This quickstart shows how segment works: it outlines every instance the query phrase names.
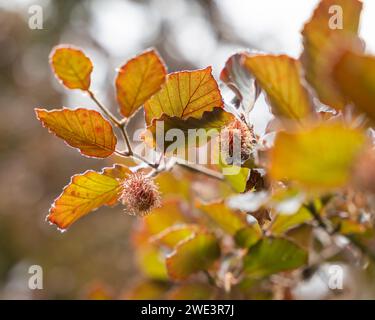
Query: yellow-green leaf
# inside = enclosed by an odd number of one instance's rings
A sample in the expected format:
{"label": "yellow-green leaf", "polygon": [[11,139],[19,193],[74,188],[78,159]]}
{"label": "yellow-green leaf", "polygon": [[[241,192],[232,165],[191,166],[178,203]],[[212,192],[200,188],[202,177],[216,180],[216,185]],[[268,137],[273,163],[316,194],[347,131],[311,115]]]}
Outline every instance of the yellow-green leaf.
{"label": "yellow-green leaf", "polygon": [[163,62],[155,50],[151,49],[146,51],[126,62],[119,71],[115,82],[117,94],[117,100],[119,104],[121,113],[126,117],[130,117],[140,107],[154,94],[160,89],[161,85],[165,82],[166,76],[166,69]]}
{"label": "yellow-green leaf", "polygon": [[66,229],[77,220],[90,212],[104,205],[111,206],[117,202],[121,188],[120,182],[130,171],[128,168],[120,165],[116,165],[113,167],[104,169],[100,172],[89,170],[82,174],[74,175],[71,179],[70,183],[66,186],[60,196],[54,202],[46,219],[51,223],[56,224],[60,230]]}
{"label": "yellow-green leaf", "polygon": [[276,138],[274,146],[270,152],[270,158],[269,173],[272,178],[276,180],[283,180],[294,181],[308,188],[325,190],[344,186],[348,181],[352,166],[365,141],[364,133],[359,129],[350,128],[342,123],[336,122],[327,122],[305,128],[295,132],[279,132]]}
{"label": "yellow-green leaf", "polygon": [[234,235],[238,230],[247,226],[245,214],[237,211],[232,210],[225,205],[222,201],[218,202],[214,202],[208,204],[198,203],[197,207],[201,210],[214,222],[222,229],[229,234]]}
{"label": "yellow-green leaf", "polygon": [[262,231],[258,223],[255,223],[239,230],[235,233],[234,238],[237,245],[244,248],[248,248],[255,244],[262,236]]}
{"label": "yellow-green leaf", "polygon": [[162,87],[154,96],[145,103],[145,115],[147,124],[150,125],[153,119],[158,119],[164,114],[171,117],[178,117],[184,120],[191,118],[200,119],[205,111],[210,111],[217,107],[223,108],[223,101],[217,84],[211,73],[211,66],[205,69],[192,71],[184,71],[173,73],[168,75],[166,83]]}
{"label": "yellow-green leaf", "polygon": [[172,226],[176,224],[183,224],[188,222],[184,214],[182,209],[182,205],[180,201],[176,199],[171,199],[164,202],[162,206],[158,208],[152,210],[149,215],[145,216],[142,220],[142,222],[150,235],[155,235]]}
{"label": "yellow-green leaf", "polygon": [[229,165],[225,163],[225,162],[219,154],[219,166],[221,169],[225,180],[233,189],[235,191],[240,193],[245,191],[250,174],[250,169],[245,167],[241,167],[234,165]]}
{"label": "yellow-green leaf", "polygon": [[254,246],[250,247],[248,254],[244,258],[244,272],[249,276],[253,278],[260,278],[284,271],[292,270],[307,264],[308,257],[307,252],[302,249],[294,243],[288,240],[281,238],[264,238],[257,242]]}
{"label": "yellow-green leaf", "polygon": [[144,244],[137,247],[135,252],[136,254],[136,259],[139,267],[144,275],[145,275],[149,278],[156,280],[164,280],[168,279],[168,277],[165,262],[165,258],[162,251],[154,244]]}
{"label": "yellow-green leaf", "polygon": [[335,52],[335,47],[334,43],[338,43],[345,41],[346,37],[356,37],[359,23],[362,6],[362,2],[358,0],[322,0],[314,12],[312,18],[306,23],[302,32],[304,48],[301,59],[305,72],[306,79],[315,90],[320,100],[324,103],[336,109],[342,109],[345,104],[345,100],[335,89],[325,75],[328,70],[327,60],[329,51]]}
{"label": "yellow-green leaf", "polygon": [[173,252],[167,257],[166,261],[168,273],[171,278],[177,280],[182,280],[199,271],[206,270],[211,267],[215,260],[219,258],[220,254],[220,247],[217,238],[211,233],[202,232],[194,235],[178,244]]}
{"label": "yellow-green leaf", "polygon": [[82,108],[72,110],[65,108],[58,110],[53,110],[49,111],[44,109],[35,109],[37,117],[48,130],[64,140],[69,145],[75,148],[78,148],[83,155],[100,158],[104,158],[110,156],[115,150],[117,139],[114,133],[111,125],[99,112]]}
{"label": "yellow-green leaf", "polygon": [[306,207],[302,206],[296,213],[292,214],[286,214],[280,213],[276,216],[271,225],[270,230],[273,234],[278,235],[284,234],[287,231],[292,228],[312,220],[313,218],[310,212]]}
{"label": "yellow-green leaf", "polygon": [[160,192],[163,198],[180,197],[188,201],[190,197],[190,182],[187,176],[180,171],[173,170],[175,171],[166,171],[162,172],[156,176],[155,181],[157,183]]}
{"label": "yellow-green leaf", "polygon": [[285,55],[250,55],[246,57],[244,64],[254,76],[262,88],[266,93],[270,103],[272,111],[275,115],[284,118],[296,120],[300,120],[309,116],[312,112],[312,108],[308,94],[301,82],[301,67],[299,61]]}
{"label": "yellow-green leaf", "polygon": [[91,80],[90,78],[93,67],[91,60],[80,50],[69,46],[66,47],[62,46],[58,46],[53,49],[50,56],[50,63],[53,70],[56,76],[67,88],[72,89],[79,89],[87,91],[89,89]]}
{"label": "yellow-green leaf", "polygon": [[333,77],[342,95],[350,101],[352,101],[359,110],[364,113],[373,121],[375,120],[375,57],[349,51],[345,51],[342,55],[333,69]]}

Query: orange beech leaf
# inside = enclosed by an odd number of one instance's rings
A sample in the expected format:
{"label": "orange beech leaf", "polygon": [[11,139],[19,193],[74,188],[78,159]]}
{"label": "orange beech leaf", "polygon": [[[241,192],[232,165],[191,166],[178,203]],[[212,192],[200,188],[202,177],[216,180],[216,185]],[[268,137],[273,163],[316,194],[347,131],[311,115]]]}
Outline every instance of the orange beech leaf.
{"label": "orange beech leaf", "polygon": [[53,49],[50,56],[50,63],[54,72],[56,76],[67,88],[72,89],[80,89],[85,91],[89,89],[91,80],[90,78],[93,67],[91,60],[80,50],[69,46],[58,46]]}
{"label": "orange beech leaf", "polygon": [[366,114],[370,119],[375,120],[375,57],[373,56],[364,55],[350,51],[345,51],[336,64],[333,69],[333,77],[335,82],[343,96],[345,96],[348,100],[353,102],[358,109]]}
{"label": "orange beech leaf", "polygon": [[121,181],[131,172],[129,168],[121,165],[116,165],[109,168],[105,168],[100,172],[89,170],[81,174],[74,175],[71,179],[70,183],[66,186],[60,196],[54,201],[46,220],[56,225],[62,230],[66,229],[77,220],[90,212],[104,205],[111,206],[115,205],[118,200],[121,187]]}
{"label": "orange beech leaf", "polygon": [[145,104],[145,115],[147,124],[150,125],[153,119],[158,119],[164,114],[171,117],[178,117],[184,120],[192,117],[198,119],[200,119],[205,111],[210,111],[217,107],[223,108],[223,103],[220,91],[216,81],[211,73],[212,69],[210,66],[205,69],[190,71],[183,71],[169,74],[166,82],[158,92],[150,99]]}
{"label": "orange beech leaf", "polygon": [[166,68],[163,62],[155,50],[148,50],[130,60],[123,65],[119,71],[115,82],[117,94],[117,100],[119,104],[121,113],[126,117],[130,117],[141,106],[154,94],[160,89],[161,85],[165,82],[166,76]]}
{"label": "orange beech leaf", "polygon": [[193,235],[185,240],[179,242],[175,249],[166,259],[166,264],[168,273],[171,278],[177,280],[182,280],[199,271],[209,269],[212,265],[220,256],[220,248],[218,240],[212,233],[205,232],[201,232]]}
{"label": "orange beech leaf", "polygon": [[262,88],[266,93],[270,103],[272,111],[275,115],[284,118],[298,120],[304,119],[313,111],[307,91],[301,83],[301,69],[299,61],[285,55],[250,55],[245,58],[245,65],[254,76]]}
{"label": "orange beech leaf", "polygon": [[53,110],[49,111],[44,109],[35,109],[37,117],[48,130],[64,140],[69,145],[75,148],[78,148],[83,155],[100,158],[104,158],[110,156],[115,150],[117,139],[110,124],[99,112],[82,108],[72,110],[65,108],[58,110]]}
{"label": "orange beech leaf", "polygon": [[[302,32],[304,49],[300,58],[304,68],[306,80],[314,89],[320,100],[324,103],[336,109],[342,109],[345,104],[345,100],[335,89],[326,78],[327,66],[329,56],[328,52],[335,52],[335,46],[333,42],[339,43],[349,37],[356,37],[362,8],[362,2],[358,0],[322,0],[314,12],[311,19],[305,25]],[[340,22],[335,20],[335,15],[342,14],[342,26],[334,27]]]}

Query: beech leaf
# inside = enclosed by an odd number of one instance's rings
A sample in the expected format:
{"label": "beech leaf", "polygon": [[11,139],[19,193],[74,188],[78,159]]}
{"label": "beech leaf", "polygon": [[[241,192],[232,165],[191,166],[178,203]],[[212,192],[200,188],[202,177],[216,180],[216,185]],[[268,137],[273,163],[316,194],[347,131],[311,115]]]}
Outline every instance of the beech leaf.
{"label": "beech leaf", "polygon": [[100,158],[104,158],[110,156],[115,150],[117,139],[114,133],[111,125],[99,112],[82,108],[72,110],[65,108],[58,110],[53,110],[49,111],[44,109],[39,109],[35,109],[37,117],[48,130],[64,140],[69,145],[75,148],[78,148],[83,155]]}
{"label": "beech leaf", "polygon": [[178,280],[182,280],[199,271],[209,269],[215,261],[220,255],[220,247],[217,239],[213,234],[205,232],[200,232],[181,242],[176,246],[174,251],[166,258],[166,263],[169,276],[173,279]]}
{"label": "beech leaf", "polygon": [[274,146],[271,150],[270,155],[270,162],[269,173],[272,178],[276,180],[287,180],[294,181],[308,188],[325,190],[344,186],[348,181],[353,164],[365,141],[364,133],[359,129],[350,128],[342,123],[336,122],[326,122],[291,133],[285,132],[279,132],[276,138]]}
{"label": "beech leaf", "polygon": [[[304,49],[300,59],[304,67],[306,80],[315,90],[320,100],[324,103],[336,109],[342,109],[345,104],[345,100],[335,89],[324,75],[328,71],[327,64],[328,52],[336,50],[336,44],[346,40],[347,37],[356,37],[358,29],[362,7],[362,2],[358,0],[322,0],[314,12],[311,19],[305,25],[302,32]],[[335,15],[342,15],[340,22],[343,25],[336,25],[340,21],[335,20]],[[339,12],[334,12],[332,9],[339,8]]]}
{"label": "beech leaf", "polygon": [[236,107],[240,107],[242,109],[242,113],[247,120],[251,110],[252,110],[256,100],[260,93],[260,88],[252,74],[248,71],[244,65],[244,59],[246,56],[246,52],[240,52],[235,54],[234,54],[226,61],[225,66],[221,72],[220,79],[233,91],[236,96],[238,103],[235,103]]}
{"label": "beech leaf", "polygon": [[155,236],[151,238],[151,241],[170,248],[174,248],[179,242],[191,236],[201,228],[200,226],[193,224],[178,224],[167,228]]}
{"label": "beech leaf", "polygon": [[154,94],[160,89],[161,85],[165,82],[166,76],[166,67],[156,51],[152,49],[146,51],[126,62],[119,71],[115,82],[117,95],[117,100],[119,104],[121,113],[126,117],[130,117],[140,107]]}
{"label": "beech leaf", "polygon": [[250,225],[237,231],[234,236],[234,239],[237,245],[244,248],[248,248],[256,243],[262,236],[262,231],[258,223],[253,223],[255,224]]}
{"label": "beech leaf", "polygon": [[100,172],[89,170],[81,174],[74,175],[71,179],[70,183],[66,186],[61,194],[54,202],[47,217],[48,221],[56,225],[61,230],[67,229],[70,225],[80,218],[92,211],[104,205],[111,206],[115,205],[118,200],[121,187],[120,181],[126,177],[131,172],[128,168],[121,165],[116,165],[109,168],[105,168]]}
{"label": "beech leaf", "polygon": [[164,114],[171,117],[177,117],[183,120],[190,118],[200,119],[205,111],[210,111],[217,107],[223,108],[223,101],[217,83],[211,74],[212,68],[208,67],[205,69],[190,71],[183,71],[169,74],[166,82],[158,92],[150,99],[145,104],[145,115],[147,124],[150,125],[153,119],[158,119]]}
{"label": "beech leaf", "polygon": [[222,202],[207,203],[209,204],[198,203],[197,207],[201,210],[214,222],[221,228],[226,232],[232,235],[234,235],[238,230],[247,226],[245,214],[241,213],[242,212],[235,211],[229,208]]}
{"label": "beech leaf", "polygon": [[343,53],[333,69],[333,77],[337,86],[344,97],[353,102],[358,109],[363,112],[373,121],[375,120],[375,57],[350,51],[347,51]]}
{"label": "beech leaf", "polygon": [[74,48],[69,46],[58,46],[53,49],[50,56],[50,63],[53,70],[56,76],[67,88],[72,89],[80,89],[86,91],[89,89],[91,80],[90,76],[93,69],[92,61],[79,49]]}
{"label": "beech leaf", "polygon": [[265,238],[260,240],[250,248],[248,253],[244,258],[244,272],[249,276],[253,278],[260,278],[284,271],[292,270],[307,264],[308,255],[306,251],[305,251],[294,243],[288,240],[281,238]]}
{"label": "beech leaf", "polygon": [[305,118],[310,115],[312,111],[312,107],[308,93],[301,83],[301,67],[299,61],[285,55],[248,55],[245,59],[244,64],[257,80],[262,89],[266,92],[271,108],[273,114],[287,119],[300,120]]}
{"label": "beech leaf", "polygon": [[290,214],[285,214],[279,213],[274,219],[270,228],[270,231],[275,235],[281,235],[288,231],[288,230],[293,228],[304,223],[311,221],[313,218],[312,214],[310,212],[306,207],[302,206],[296,213]]}

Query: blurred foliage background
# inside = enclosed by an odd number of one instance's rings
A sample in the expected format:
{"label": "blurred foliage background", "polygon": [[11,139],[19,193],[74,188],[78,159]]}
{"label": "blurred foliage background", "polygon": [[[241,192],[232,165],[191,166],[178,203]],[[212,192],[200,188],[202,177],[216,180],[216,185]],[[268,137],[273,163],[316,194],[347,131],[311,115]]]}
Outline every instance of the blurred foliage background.
{"label": "blurred foliage background", "polygon": [[[214,74],[218,75],[227,57],[237,49],[245,48],[275,52],[283,52],[297,57],[301,51],[300,28],[318,1],[262,1],[200,0],[196,1],[178,0],[42,1],[10,1],[0,0],[0,228],[0,298],[51,299],[99,297],[114,293],[118,294],[133,282],[136,271],[129,236],[134,218],[123,213],[120,207],[113,209],[103,208],[80,221],[65,233],[61,233],[44,221],[51,202],[60,194],[62,186],[68,183],[71,175],[90,169],[99,169],[105,165],[102,160],[84,158],[75,150],[66,147],[63,142],[46,133],[34,116],[33,107],[57,108],[63,106],[96,108],[81,92],[68,92],[54,79],[48,63],[48,55],[54,45],[68,43],[81,47],[94,61],[93,86],[99,97],[114,109],[115,105],[113,84],[116,68],[130,57],[150,46],[156,47],[171,71],[198,68],[213,64]],[[370,48],[375,48],[375,39],[371,35],[375,21],[370,13],[375,14],[374,2],[366,1],[361,32]],[[33,264],[42,265],[44,272],[44,290],[30,290],[28,286],[28,269]],[[43,30],[33,30],[28,27],[29,7],[36,4],[43,8]],[[265,108],[264,99],[259,99],[254,112],[257,116],[256,131],[261,132],[271,117]]]}

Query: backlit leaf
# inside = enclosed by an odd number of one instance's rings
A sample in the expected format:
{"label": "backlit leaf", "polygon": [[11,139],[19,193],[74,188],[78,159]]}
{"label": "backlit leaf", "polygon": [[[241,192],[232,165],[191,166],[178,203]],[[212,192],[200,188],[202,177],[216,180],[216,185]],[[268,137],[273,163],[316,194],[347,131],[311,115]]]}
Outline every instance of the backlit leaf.
{"label": "backlit leaf", "polygon": [[173,170],[172,172],[168,171],[162,172],[156,176],[155,181],[157,183],[160,192],[163,198],[169,198],[177,196],[189,201],[190,195],[190,182],[187,176],[183,174],[183,173],[179,171]]}
{"label": "backlit leaf", "polygon": [[141,106],[154,94],[160,89],[161,85],[165,82],[166,76],[166,69],[163,62],[155,50],[151,49],[146,51],[126,62],[119,71],[116,80],[117,100],[119,104],[121,113],[126,117],[130,117]]}
{"label": "backlit leaf", "polygon": [[249,276],[256,278],[265,277],[275,273],[292,270],[307,264],[307,258],[308,260],[307,252],[303,250],[298,246],[292,242],[282,238],[264,238],[251,247],[250,248],[248,253],[244,258],[244,272]]}
{"label": "backlit leaf", "polygon": [[275,144],[270,153],[270,168],[269,172],[271,177],[276,180],[287,180],[294,181],[306,187],[317,189],[324,189],[335,188],[343,186],[348,182],[352,166],[365,141],[365,137],[362,131],[348,127],[341,123],[335,122],[317,124],[317,126],[306,128],[293,133],[279,132],[275,140]]}
{"label": "backlit leaf", "polygon": [[49,111],[44,109],[35,109],[37,117],[48,130],[64,140],[67,144],[80,150],[83,155],[100,158],[104,158],[110,156],[115,150],[117,139],[114,134],[112,126],[99,112],[81,108],[73,110],[64,108],[60,110],[53,110]]}
{"label": "backlit leaf", "polygon": [[222,202],[216,202],[207,204],[200,203],[196,206],[205,213],[214,222],[221,228],[226,232],[232,235],[234,235],[238,230],[247,226],[245,214],[241,213],[242,212],[235,211],[229,208]]}
{"label": "backlit leaf", "polygon": [[300,247],[308,252],[311,250],[314,238],[313,232],[314,226],[311,224],[307,223],[303,223],[290,229],[283,235],[288,239],[299,245]]}
{"label": "backlit leaf", "polygon": [[200,119],[205,111],[210,111],[217,107],[223,108],[223,101],[217,84],[211,73],[211,66],[205,69],[192,71],[183,71],[169,74],[166,82],[158,92],[150,99],[145,104],[145,115],[147,124],[150,125],[153,119],[158,119],[164,114],[171,117],[178,117],[184,120],[191,118]]}
{"label": "backlit leaf", "polygon": [[244,248],[248,248],[255,244],[262,236],[262,231],[258,223],[254,223],[254,224],[248,226],[237,231],[234,236],[235,241],[237,245]]}
{"label": "backlit leaf", "polygon": [[50,63],[54,72],[56,76],[67,88],[74,89],[88,90],[90,86],[90,78],[93,67],[91,60],[80,50],[72,47],[57,46],[59,47],[54,48],[50,56]]}
{"label": "backlit leaf", "polygon": [[221,169],[225,180],[233,189],[233,190],[240,193],[245,191],[250,174],[250,169],[245,167],[241,167],[234,165],[229,165],[224,162],[221,158],[219,162],[219,166]]}
{"label": "backlit leaf", "polygon": [[245,60],[244,64],[257,80],[261,87],[266,93],[270,103],[272,111],[276,116],[280,116],[284,118],[298,120],[306,118],[311,112],[312,108],[307,91],[303,86],[301,82],[301,67],[299,61],[285,55],[249,55]]}
{"label": "backlit leaf", "polygon": [[224,69],[221,71],[220,78],[235,94],[238,102],[246,119],[247,119],[250,112],[253,108],[255,102],[260,93],[260,89],[254,78],[250,72],[245,68],[243,59],[244,60],[246,53],[242,52],[233,55],[226,61]]}
{"label": "backlit leaf", "polygon": [[313,218],[310,212],[306,207],[302,206],[296,213],[292,214],[284,214],[280,213],[276,216],[271,225],[270,230],[273,234],[278,235],[284,234],[285,232],[294,227],[312,220]]}
{"label": "backlit leaf", "polygon": [[136,256],[137,263],[143,274],[150,278],[156,280],[164,280],[168,279],[168,277],[165,262],[165,258],[162,251],[154,244],[145,244],[137,247],[135,252]]}
{"label": "backlit leaf", "polygon": [[362,5],[361,1],[357,0],[322,0],[314,12],[311,20],[306,23],[302,32],[304,48],[301,59],[305,72],[306,79],[315,90],[320,100],[324,103],[336,109],[342,109],[345,104],[345,100],[334,89],[328,80],[323,76],[327,70],[327,52],[336,50],[332,45],[334,38],[336,44],[347,37],[355,37],[357,33]]}
{"label": "backlit leaf", "polygon": [[337,64],[334,66],[333,73],[333,77],[337,86],[344,97],[353,102],[358,109],[366,114],[373,122],[375,118],[375,57],[349,51],[343,53]]}
{"label": "backlit leaf", "polygon": [[226,164],[226,160],[222,159],[226,156],[219,147],[218,150],[214,150],[213,156],[217,164],[218,170],[221,170],[222,175],[223,173],[224,180],[234,191],[240,193],[245,191],[247,187],[247,183],[250,176],[250,169],[246,167],[241,167],[237,165],[231,164]]}
{"label": "backlit leaf", "polygon": [[202,270],[206,270],[211,267],[215,260],[219,258],[220,254],[220,247],[217,238],[211,233],[202,232],[194,235],[184,241],[180,242],[172,253],[167,257],[166,261],[168,273],[171,278],[177,280],[182,280],[195,273]]}
{"label": "backlit leaf", "polygon": [[77,174],[72,177],[70,182],[64,189],[60,196],[54,202],[47,217],[48,221],[57,225],[59,229],[66,229],[77,220],[90,212],[104,205],[110,206],[115,205],[118,200],[119,194],[121,187],[120,181],[126,177],[130,172],[128,168],[120,165],[116,165],[110,168],[105,168],[100,172],[89,170],[82,174]]}
{"label": "backlit leaf", "polygon": [[185,217],[181,206],[181,202],[175,199],[170,199],[172,200],[165,201],[161,207],[153,209],[150,213],[141,220],[150,236],[151,235],[155,235],[169,227],[170,227],[176,224],[183,224],[188,222],[186,217]]}

